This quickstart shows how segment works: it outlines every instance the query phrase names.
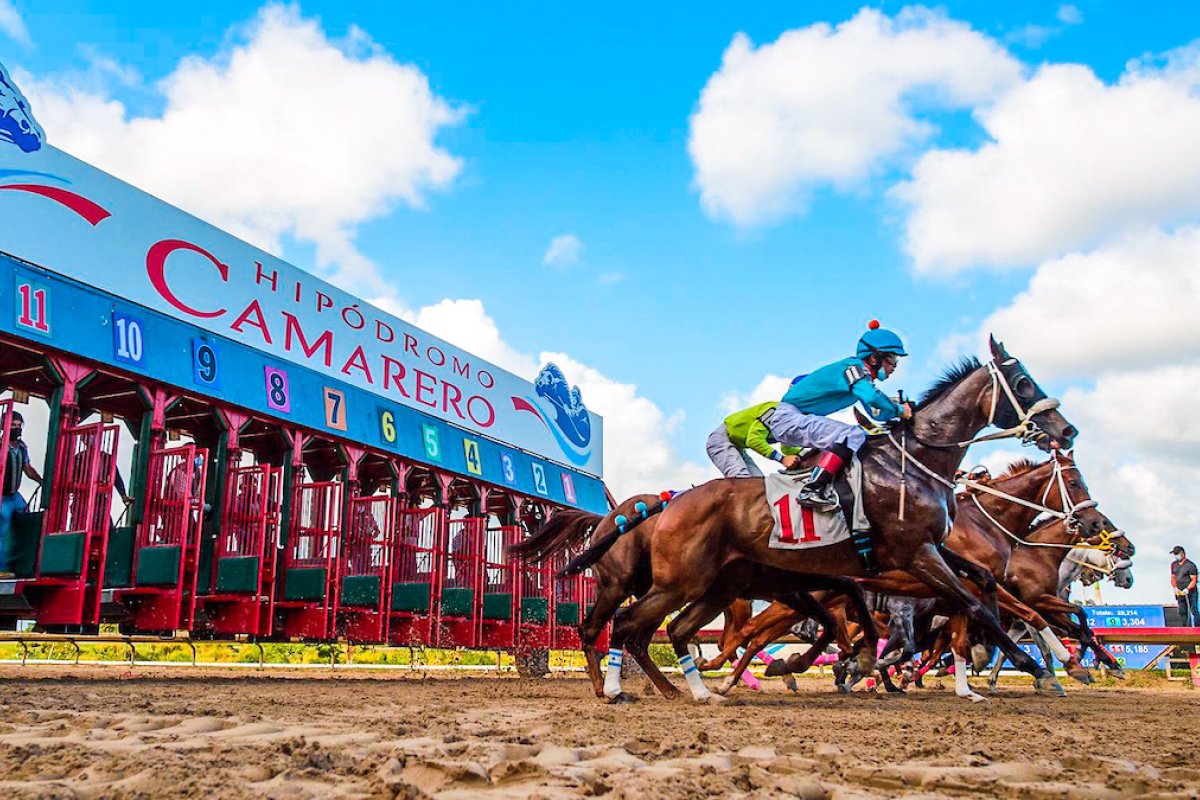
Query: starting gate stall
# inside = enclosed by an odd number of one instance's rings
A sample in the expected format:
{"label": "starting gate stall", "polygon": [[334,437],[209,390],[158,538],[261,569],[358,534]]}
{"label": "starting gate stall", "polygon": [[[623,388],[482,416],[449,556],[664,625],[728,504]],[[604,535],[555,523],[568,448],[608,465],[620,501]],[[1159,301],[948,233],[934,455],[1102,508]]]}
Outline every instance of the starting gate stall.
{"label": "starting gate stall", "polygon": [[521,540],[521,529],[517,526],[488,527],[485,533],[481,582],[482,601],[480,607],[480,624],[479,647],[510,649],[516,647],[521,605],[518,577],[518,564],[508,555],[507,548]]}
{"label": "starting gate stall", "polygon": [[550,648],[552,639],[551,608],[553,597],[553,568],[548,562],[532,563],[522,560],[517,563],[520,571],[520,595],[518,639],[517,646],[519,650],[544,649]]}
{"label": "starting gate stall", "polygon": [[435,616],[441,576],[438,567],[444,547],[446,514],[443,508],[434,506],[426,508],[405,508],[398,512],[390,566],[389,589],[390,596],[388,641],[393,644],[417,646],[434,644]]}
{"label": "starting gate stall", "polygon": [[285,551],[281,597],[275,603],[278,633],[288,638],[307,639],[325,639],[331,635],[337,583],[338,555],[341,531],[342,503],[342,483],[326,481],[301,484],[295,487],[291,508],[292,523]]}
{"label": "starting gate stall", "polygon": [[208,594],[197,597],[198,605],[205,609],[211,630],[219,636],[269,637],[274,612],[276,559],[280,532],[279,525],[282,478],[282,468],[268,465],[253,465],[233,468],[227,471],[222,519],[214,549],[214,565]]}
{"label": "starting gate stall", "polygon": [[481,571],[486,520],[474,517],[466,517],[449,521],[446,534],[446,546],[441,563],[441,585],[437,615],[436,642],[439,646],[456,647],[477,647],[482,599]]}
{"label": "starting gate stall", "polygon": [[347,528],[343,539],[336,616],[338,633],[353,643],[380,643],[385,641],[388,616],[388,576],[396,523],[397,500],[392,497],[380,495],[351,498],[349,505]]}
{"label": "starting gate stall", "polygon": [[24,588],[35,604],[39,625],[92,626],[99,624],[103,579],[117,457],[118,430],[116,425],[96,423],[69,427],[61,431],[56,459],[53,486],[38,554],[36,578]]}
{"label": "starting gate stall", "polygon": [[135,540],[133,556],[133,588],[116,590],[116,597],[133,609],[133,626],[140,631],[171,631],[191,629],[195,613],[201,532],[204,521],[204,505],[208,451],[192,445],[170,448],[150,452],[145,492],[146,506]]}
{"label": "starting gate stall", "polygon": [[580,648],[579,628],[585,608],[585,575],[558,577],[557,572],[566,566],[570,559],[570,554],[561,554],[552,560],[554,572],[553,610],[552,619],[551,644],[552,649],[570,650]]}

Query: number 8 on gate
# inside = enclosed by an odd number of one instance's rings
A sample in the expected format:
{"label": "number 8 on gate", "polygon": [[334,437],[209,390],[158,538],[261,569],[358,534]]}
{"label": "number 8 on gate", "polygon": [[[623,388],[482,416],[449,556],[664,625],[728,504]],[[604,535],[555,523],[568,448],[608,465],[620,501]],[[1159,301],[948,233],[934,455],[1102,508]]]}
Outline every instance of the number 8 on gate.
{"label": "number 8 on gate", "polygon": [[268,408],[286,413],[290,412],[290,392],[287,374],[284,370],[272,367],[265,367],[266,393]]}

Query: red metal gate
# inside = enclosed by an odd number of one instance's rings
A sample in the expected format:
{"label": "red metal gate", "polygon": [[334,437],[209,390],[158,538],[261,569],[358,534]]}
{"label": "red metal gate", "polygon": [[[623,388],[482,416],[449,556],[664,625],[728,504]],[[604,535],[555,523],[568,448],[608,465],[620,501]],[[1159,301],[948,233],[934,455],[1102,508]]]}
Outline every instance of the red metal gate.
{"label": "red metal gate", "polygon": [[445,542],[445,511],[441,507],[401,509],[398,513],[396,534],[390,568],[388,641],[394,644],[419,646],[434,644],[434,625],[436,605],[441,586],[438,567]]}
{"label": "red metal gate", "polygon": [[397,499],[385,496],[353,497],[349,503],[347,524],[340,563],[340,574],[336,613],[337,633],[356,643],[380,643],[386,640],[387,604],[389,594],[388,577],[396,524]]}
{"label": "red metal gate", "polygon": [[518,566],[520,573],[520,603],[518,619],[519,624],[517,646],[519,650],[548,649],[551,644],[551,634],[553,587],[553,567],[547,562],[534,564],[519,559]]}
{"label": "red metal gate", "polygon": [[180,447],[152,451],[150,455],[145,491],[146,507],[135,540],[133,564],[134,588],[117,592],[118,597],[134,606],[134,625],[140,631],[170,631],[190,629],[194,619],[200,538],[203,522],[208,450],[191,445]]}
{"label": "red metal gate", "polygon": [[55,476],[39,553],[35,595],[37,621],[44,625],[94,625],[100,622],[101,591],[109,530],[111,526],[111,508],[118,444],[118,426],[99,423],[66,428],[61,431],[55,465]]}
{"label": "red metal gate", "polygon": [[245,635],[265,637],[270,635],[274,610],[276,553],[278,548],[282,469],[265,464],[232,468],[227,474],[221,527],[215,544],[210,594],[199,597],[198,602],[207,610],[212,630],[219,635]]}
{"label": "red metal gate", "polygon": [[517,564],[508,556],[507,548],[521,540],[521,529],[517,526],[490,527],[485,531],[481,584],[482,595],[479,646],[492,648],[511,649],[516,646],[518,622],[521,608]]}
{"label": "red metal gate", "polygon": [[289,539],[287,544],[282,585],[282,598],[276,599],[276,608],[281,627],[280,632],[286,637],[304,639],[328,639],[332,629],[337,581],[337,567],[342,515],[342,484],[337,482],[315,482],[296,486],[293,495]]}
{"label": "red metal gate", "polygon": [[483,537],[487,522],[482,518],[467,517],[449,521],[447,528],[446,549],[441,564],[441,590],[439,594],[437,644],[446,647],[474,647],[478,644],[482,589],[480,581],[481,575]]}
{"label": "red metal gate", "polygon": [[[578,575],[564,578],[554,574],[553,609],[551,624],[551,649],[574,650],[580,648],[579,626],[581,622],[584,605],[584,576]],[[571,554],[562,554],[551,560],[556,573],[567,565],[571,557]]]}

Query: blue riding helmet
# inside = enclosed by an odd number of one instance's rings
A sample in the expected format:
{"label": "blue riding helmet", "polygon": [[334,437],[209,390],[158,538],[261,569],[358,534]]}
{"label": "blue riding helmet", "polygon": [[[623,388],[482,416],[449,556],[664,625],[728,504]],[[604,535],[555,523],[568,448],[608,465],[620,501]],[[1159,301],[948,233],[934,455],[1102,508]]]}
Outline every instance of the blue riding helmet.
{"label": "blue riding helmet", "polygon": [[864,359],[875,353],[892,354],[903,357],[908,355],[904,348],[903,340],[894,332],[880,327],[878,321],[872,321],[867,332],[858,341],[856,355],[859,359]]}

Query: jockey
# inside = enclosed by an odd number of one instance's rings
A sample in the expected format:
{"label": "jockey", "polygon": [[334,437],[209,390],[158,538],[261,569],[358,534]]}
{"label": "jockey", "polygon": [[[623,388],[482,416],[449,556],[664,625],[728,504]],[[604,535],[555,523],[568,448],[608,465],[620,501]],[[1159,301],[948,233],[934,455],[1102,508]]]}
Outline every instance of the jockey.
{"label": "jockey", "polygon": [[781,452],[771,446],[775,439],[761,419],[766,412],[772,412],[779,404],[776,400],[756,405],[730,415],[709,436],[706,445],[706,453],[725,478],[764,477],[762,473],[746,451],[751,450],[770,460],[780,462],[785,469],[791,469],[798,465],[799,448],[784,446]]}
{"label": "jockey", "polygon": [[879,327],[879,321],[871,320],[868,331],[859,339],[855,356],[832,363],[805,376],[790,387],[774,412],[766,421],[771,433],[778,442],[793,447],[812,447],[824,450],[810,478],[796,498],[799,504],[827,511],[838,508],[838,500],[831,484],[839,469],[867,440],[861,427],[829,419],[827,415],[861,402],[876,420],[885,421],[899,417],[907,420],[912,414],[911,404],[894,402],[876,388],[874,381],[885,379],[894,372],[899,358],[907,355],[902,341],[896,333]]}

